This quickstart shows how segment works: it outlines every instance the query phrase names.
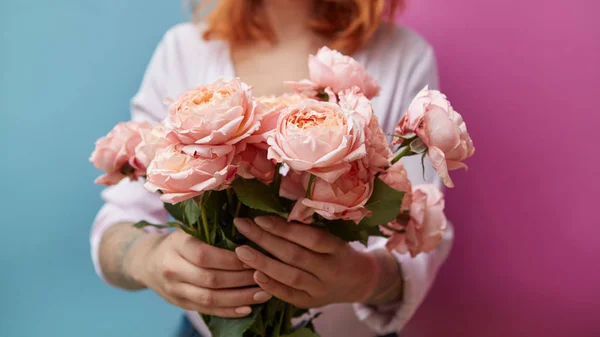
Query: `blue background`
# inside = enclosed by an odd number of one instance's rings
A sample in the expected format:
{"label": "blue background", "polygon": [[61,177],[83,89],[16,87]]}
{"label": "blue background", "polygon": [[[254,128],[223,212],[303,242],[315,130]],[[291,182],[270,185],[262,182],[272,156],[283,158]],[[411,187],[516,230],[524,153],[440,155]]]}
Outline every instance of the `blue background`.
{"label": "blue background", "polygon": [[88,161],[95,140],[109,131],[116,122],[129,119],[129,100],[137,89],[148,61],[157,43],[168,28],[188,17],[179,1],[119,0],[66,0],[42,1],[0,0],[0,173],[2,190],[0,196],[2,227],[0,234],[0,337],[73,336],[171,336],[180,316],[179,310],[165,303],[151,292],[127,293],[107,286],[95,275],[90,258],[88,235],[92,221],[101,203],[99,195],[101,188],[91,182],[99,174]]}

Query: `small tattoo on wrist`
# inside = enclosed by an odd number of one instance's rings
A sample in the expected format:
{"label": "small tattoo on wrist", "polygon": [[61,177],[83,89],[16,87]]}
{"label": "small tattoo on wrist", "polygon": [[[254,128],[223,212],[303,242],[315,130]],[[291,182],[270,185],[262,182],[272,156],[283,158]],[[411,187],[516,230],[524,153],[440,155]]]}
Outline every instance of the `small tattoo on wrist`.
{"label": "small tattoo on wrist", "polygon": [[117,278],[114,280],[123,285],[128,285],[132,287],[136,287],[140,285],[134,280],[132,276],[127,273],[125,266],[126,260],[131,249],[139,240],[147,234],[139,232],[141,233],[135,233],[133,234],[123,242],[122,246],[116,257],[115,266],[115,271],[111,274]]}

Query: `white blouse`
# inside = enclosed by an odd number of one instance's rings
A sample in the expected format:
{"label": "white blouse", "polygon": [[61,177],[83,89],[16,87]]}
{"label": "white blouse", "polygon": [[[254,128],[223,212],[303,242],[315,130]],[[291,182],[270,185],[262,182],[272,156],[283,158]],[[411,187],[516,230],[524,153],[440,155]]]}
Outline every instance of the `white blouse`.
{"label": "white blouse", "polygon": [[[147,69],[139,91],[132,100],[131,108],[132,120],[159,123],[167,116],[167,108],[163,102],[164,98],[175,98],[183,91],[202,84],[207,84],[222,76],[226,78],[236,77],[230,56],[229,45],[223,41],[204,41],[201,37],[203,26],[190,23],[184,23],[171,28],[165,35],[156,50]],[[385,132],[390,135],[412,98],[426,85],[437,89],[438,81],[434,52],[431,46],[415,33],[404,27],[383,25],[370,42],[354,56],[382,86],[381,94],[373,100],[374,109]],[[438,270],[450,251],[453,238],[453,228],[449,227],[440,246],[435,251],[412,258],[408,255],[395,254],[402,268],[404,279],[404,297],[402,302],[378,307],[355,304],[334,304],[318,310],[324,313],[315,322],[316,330],[324,337],[363,337],[399,332],[412,316],[424,299],[435,278]],[[98,249],[101,238],[105,230],[114,224],[144,220],[155,223],[166,222],[168,216],[158,196],[147,192],[140,182],[123,181],[117,185],[108,188],[101,193],[105,203],[97,215],[91,231],[92,258],[98,275],[104,278],[98,262]],[[419,158],[415,156],[403,159],[411,181],[416,185],[424,182]],[[186,312],[190,319],[199,332],[206,336],[211,336],[197,312]],[[385,244],[385,238],[371,238],[368,250],[382,248]],[[428,168],[425,175],[426,182],[440,183],[433,169]],[[363,249],[357,244],[352,244],[358,249]]]}

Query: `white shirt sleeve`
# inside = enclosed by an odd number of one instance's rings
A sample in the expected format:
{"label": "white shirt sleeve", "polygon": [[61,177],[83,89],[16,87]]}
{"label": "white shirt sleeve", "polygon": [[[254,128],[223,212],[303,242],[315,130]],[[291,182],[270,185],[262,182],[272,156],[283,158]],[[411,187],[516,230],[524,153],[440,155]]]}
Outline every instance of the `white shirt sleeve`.
{"label": "white shirt sleeve", "polygon": [[[145,190],[141,181],[132,182],[128,179],[123,179],[119,184],[106,188],[102,193],[102,198],[105,202],[95,218],[90,235],[92,260],[97,274],[106,281],[99,264],[99,245],[105,231],[113,225],[128,222],[137,222],[143,220],[153,223],[161,224],[167,221],[168,215],[161,202],[158,194],[153,194]],[[160,122],[166,115],[167,108],[163,102],[165,92],[164,87],[167,75],[166,59],[167,55],[165,43],[169,33],[167,33],[155,51],[145,73],[144,78],[138,92],[131,101],[131,110],[132,120],[139,121],[147,121],[155,124]],[[153,228],[148,228],[147,232],[159,232]]]}
{"label": "white shirt sleeve", "polygon": [[[452,226],[449,222],[441,243],[437,249],[429,253],[422,253],[413,258],[408,254],[393,253],[401,267],[404,285],[402,302],[379,306],[370,306],[358,303],[354,305],[355,312],[359,320],[363,321],[377,333],[382,335],[401,331],[414,314],[424,300],[432,285],[439,269],[447,257],[451,249],[454,233]],[[368,250],[386,249],[385,244],[387,239],[381,238],[371,238]]]}
{"label": "white shirt sleeve", "polygon": [[[357,303],[354,307],[357,317],[377,333],[384,334],[399,332],[411,318],[424,300],[434,281],[440,267],[446,259],[450,251],[453,242],[454,232],[452,225],[448,222],[448,226],[441,242],[437,249],[429,253],[422,253],[413,258],[408,254],[393,253],[400,265],[404,281],[403,298],[401,302],[393,303],[383,306],[370,306]],[[406,95],[403,99],[404,110],[417,93],[427,85],[433,89],[437,89],[439,85],[435,56],[432,48],[428,45],[411,70],[412,74],[407,85]],[[441,187],[441,181],[427,161],[424,175],[421,171],[420,155],[402,159],[406,167],[414,168],[419,166],[418,170],[408,170],[408,174],[413,185],[425,183],[434,183]],[[369,242],[369,250],[385,249],[386,239],[379,237],[372,237]]]}

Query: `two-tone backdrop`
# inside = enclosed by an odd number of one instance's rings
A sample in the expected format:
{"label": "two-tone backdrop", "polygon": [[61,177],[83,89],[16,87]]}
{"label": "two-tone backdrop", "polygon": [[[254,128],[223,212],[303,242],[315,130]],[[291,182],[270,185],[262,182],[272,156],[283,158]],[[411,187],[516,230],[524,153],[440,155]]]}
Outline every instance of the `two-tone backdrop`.
{"label": "two-tone backdrop", "polygon": [[[506,336],[598,336],[600,329],[595,312],[600,302],[598,257],[600,172],[596,135],[600,121],[598,110],[600,47],[599,3],[593,0],[551,1],[412,0],[401,21],[422,33],[437,49],[443,89],[450,95],[457,110],[466,116],[478,153],[470,162],[469,174],[455,173],[458,188],[447,193],[448,214],[456,227],[456,244],[428,299],[406,330],[405,336],[495,337]],[[45,336],[169,336],[181,314],[149,292],[130,295],[105,286],[94,274],[89,255],[88,230],[100,203],[99,188],[91,183],[98,172],[86,161],[95,140],[118,122],[129,118],[128,101],[136,90],[153,49],[166,28],[187,18],[179,1],[137,0],[24,1],[4,0],[0,4],[0,209],[2,229],[0,236],[0,336],[22,337]]]}

